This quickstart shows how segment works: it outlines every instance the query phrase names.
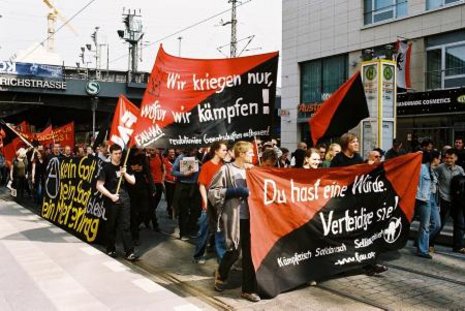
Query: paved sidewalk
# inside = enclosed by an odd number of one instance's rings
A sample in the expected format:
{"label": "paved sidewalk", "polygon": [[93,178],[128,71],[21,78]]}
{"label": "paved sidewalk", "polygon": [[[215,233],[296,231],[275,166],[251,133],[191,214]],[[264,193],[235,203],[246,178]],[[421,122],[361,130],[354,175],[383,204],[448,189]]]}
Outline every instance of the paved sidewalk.
{"label": "paved sidewalk", "polygon": [[61,229],[35,215],[28,210],[13,202],[0,199],[0,310],[152,310],[175,310],[180,311],[208,309],[213,308],[192,296],[187,299],[177,295],[138,272],[117,260],[109,257],[93,247],[83,242]]}

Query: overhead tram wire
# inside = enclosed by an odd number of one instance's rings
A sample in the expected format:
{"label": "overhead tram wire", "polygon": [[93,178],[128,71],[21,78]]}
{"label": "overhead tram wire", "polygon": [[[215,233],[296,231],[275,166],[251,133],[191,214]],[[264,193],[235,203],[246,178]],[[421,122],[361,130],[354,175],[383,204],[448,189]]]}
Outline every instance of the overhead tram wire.
{"label": "overhead tram wire", "polygon": [[[184,28],[164,37],[157,40],[149,44],[143,46],[141,49],[142,50],[146,48],[154,45],[159,42],[169,38],[177,35],[185,31],[195,27],[210,20],[219,16],[232,10],[232,8],[231,8],[224,10],[200,21],[193,24]],[[128,56],[128,53],[125,54],[120,56],[116,58],[111,60],[110,63],[112,63],[122,59],[123,58]],[[236,6],[238,7],[248,3],[252,1],[253,0],[248,0],[246,1],[241,3]]]}
{"label": "overhead tram wire", "polygon": [[43,45],[48,39],[54,35],[70,22],[81,13],[94,2],[97,0],[90,0],[87,4],[80,9],[65,22],[59,27],[58,27],[54,33],[48,36],[42,41],[33,49],[28,53],[24,56],[24,58],[28,57],[30,55],[40,47],[38,46],[43,46]]}

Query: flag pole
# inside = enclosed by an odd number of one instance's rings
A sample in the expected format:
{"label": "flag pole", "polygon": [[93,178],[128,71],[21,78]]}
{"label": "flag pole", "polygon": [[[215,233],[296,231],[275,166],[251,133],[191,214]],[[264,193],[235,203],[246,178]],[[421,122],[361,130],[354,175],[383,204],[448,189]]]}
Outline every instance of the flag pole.
{"label": "flag pole", "polygon": [[25,143],[30,147],[33,148],[35,147],[27,140],[17,131],[11,126],[7,123],[3,121],[5,120],[0,120],[0,123],[6,126],[14,133]]}
{"label": "flag pole", "polygon": [[260,167],[261,165],[261,160],[259,155],[259,151],[256,138],[256,135],[254,135],[254,141],[255,147],[257,151],[257,157],[259,165]]}
{"label": "flag pole", "polygon": [[[122,182],[123,176],[124,175],[121,175],[118,181],[117,189],[116,190],[116,194],[118,194],[120,190]],[[123,166],[126,166],[127,162],[129,157],[130,149],[128,149],[123,163]]]}

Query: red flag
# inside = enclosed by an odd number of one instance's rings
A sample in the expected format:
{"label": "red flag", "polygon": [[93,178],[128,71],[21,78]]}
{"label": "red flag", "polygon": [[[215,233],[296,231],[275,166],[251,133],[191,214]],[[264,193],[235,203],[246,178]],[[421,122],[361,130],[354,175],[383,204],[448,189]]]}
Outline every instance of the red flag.
{"label": "red flag", "polygon": [[59,143],[63,146],[67,146],[74,147],[75,136],[74,125],[74,121],[64,125],[53,129],[51,125],[46,128],[41,132],[36,134],[36,137],[40,144],[47,145],[55,143]]}
{"label": "red flag", "polygon": [[366,98],[360,74],[358,71],[348,80],[343,84],[327,99],[313,116],[309,120],[311,135],[314,146],[320,139],[340,136],[357,125],[363,119],[369,117],[369,112]]}
{"label": "red flag", "polygon": [[408,43],[398,40],[396,44],[397,48],[397,53],[396,57],[397,65],[397,86],[406,89],[411,88],[410,73],[410,68],[411,48],[412,44]]}
{"label": "red flag", "polygon": [[60,127],[53,129],[53,135],[52,139],[54,139],[56,143],[60,143],[63,146],[69,146],[73,148],[75,144],[75,130],[74,121]]}
{"label": "red flag", "polygon": [[7,161],[11,163],[15,157],[16,156],[16,152],[19,148],[24,147],[26,147],[26,145],[19,137],[15,137],[11,142],[4,146],[3,151],[4,156]]}
{"label": "red flag", "polygon": [[129,149],[133,144],[132,135],[134,131],[134,126],[138,120],[140,111],[139,108],[132,103],[124,96],[120,94],[118,101],[115,111],[111,127],[111,130],[109,135],[110,139],[110,144],[114,143],[120,145],[124,150],[128,145]]}

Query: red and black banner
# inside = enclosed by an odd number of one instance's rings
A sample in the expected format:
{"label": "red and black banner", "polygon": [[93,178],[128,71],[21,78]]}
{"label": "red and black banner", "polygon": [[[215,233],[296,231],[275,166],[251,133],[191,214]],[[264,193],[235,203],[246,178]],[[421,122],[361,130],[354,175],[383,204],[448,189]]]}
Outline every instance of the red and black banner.
{"label": "red and black banner", "polygon": [[252,56],[226,59],[191,59],[176,57],[168,54],[160,47],[142,102],[139,120],[136,125],[133,138],[139,147],[154,144],[161,146],[203,146],[219,140],[250,140],[255,136],[269,136],[276,92],[276,82],[278,58],[277,52]]}
{"label": "red and black banner", "polygon": [[340,136],[357,125],[362,120],[369,117],[369,112],[363,84],[361,79],[360,72],[357,72],[334,92],[321,106],[313,116],[309,120],[311,135],[314,147],[321,139],[337,137]]}
{"label": "red and black banner", "polygon": [[342,272],[359,268],[375,262],[378,253],[401,248],[406,244],[413,215],[422,155],[418,153],[401,156],[377,165],[364,164],[341,168],[333,168],[313,170],[297,169],[267,169],[255,168],[247,172],[247,184],[250,190],[249,203],[250,209],[252,257],[260,294],[266,297],[273,297],[282,292],[314,280],[319,281]]}

